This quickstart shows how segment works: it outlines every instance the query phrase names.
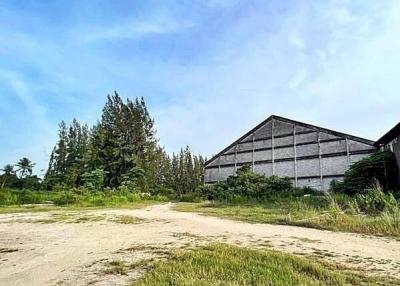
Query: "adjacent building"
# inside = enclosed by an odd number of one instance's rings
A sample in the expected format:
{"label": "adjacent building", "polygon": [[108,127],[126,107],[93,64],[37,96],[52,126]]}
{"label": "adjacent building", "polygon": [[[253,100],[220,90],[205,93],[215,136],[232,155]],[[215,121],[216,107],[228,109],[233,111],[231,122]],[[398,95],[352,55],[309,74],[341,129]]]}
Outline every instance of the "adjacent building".
{"label": "adjacent building", "polygon": [[254,128],[207,161],[205,167],[205,183],[212,183],[224,180],[228,177],[234,175],[240,166],[249,165],[253,171],[268,176],[274,175],[291,177],[295,186],[309,186],[324,191],[329,189],[330,182],[334,179],[343,179],[345,173],[351,164],[376,151],[374,141],[289,119],[278,116],[272,115]]}
{"label": "adjacent building", "polygon": [[392,151],[395,155],[397,163],[397,166],[399,166],[398,171],[398,182],[400,182],[400,122],[390,130],[378,140],[376,141],[375,145],[378,149],[383,150],[388,150]]}

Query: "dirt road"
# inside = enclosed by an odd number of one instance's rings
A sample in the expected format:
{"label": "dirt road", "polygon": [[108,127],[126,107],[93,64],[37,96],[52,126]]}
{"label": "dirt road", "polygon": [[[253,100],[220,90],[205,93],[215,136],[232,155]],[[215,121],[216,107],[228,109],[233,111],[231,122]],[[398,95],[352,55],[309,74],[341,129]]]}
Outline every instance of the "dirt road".
{"label": "dirt road", "polygon": [[268,247],[298,254],[312,255],[330,261],[340,262],[349,266],[364,269],[370,273],[400,277],[400,241],[390,239],[369,237],[355,234],[333,232],[297,227],[246,223],[195,214],[174,211],[171,204],[163,204],[136,210],[103,210],[72,212],[63,211],[39,213],[0,214],[0,285],[126,285],[143,271],[138,269],[124,275],[116,275],[107,270],[110,261],[118,260],[132,262],[161,255],[163,251],[154,251],[155,249],[182,248],[214,241],[226,242],[255,247]]}

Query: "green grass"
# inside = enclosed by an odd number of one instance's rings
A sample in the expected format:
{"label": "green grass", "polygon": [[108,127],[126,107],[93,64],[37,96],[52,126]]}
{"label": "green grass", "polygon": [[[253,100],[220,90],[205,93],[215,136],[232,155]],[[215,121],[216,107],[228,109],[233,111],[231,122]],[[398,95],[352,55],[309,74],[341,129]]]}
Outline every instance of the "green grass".
{"label": "green grass", "polygon": [[108,263],[108,267],[104,272],[104,274],[123,275],[127,275],[127,267],[125,262],[123,261],[118,260],[114,260]]}
{"label": "green grass", "polygon": [[57,206],[47,205],[46,206],[40,205],[32,205],[26,206],[22,205],[0,206],[0,214],[13,213],[36,212],[59,211],[78,211],[85,210],[108,209],[116,209],[114,208],[123,209],[136,209],[143,208],[155,204],[159,204],[161,201],[147,200],[140,201],[129,203],[109,205],[99,206],[92,206],[72,205]]}
{"label": "green grass", "polygon": [[312,203],[307,203],[303,201],[294,201],[286,200],[281,202],[263,203],[234,204],[226,203],[181,203],[175,209],[179,211],[194,212],[221,217],[255,223],[265,223],[291,225],[329,230],[361,233],[370,235],[400,237],[400,211],[388,212],[384,212],[378,215],[350,214],[341,209],[336,203],[324,206],[316,206]]}
{"label": "green grass", "polygon": [[388,278],[379,278],[369,277],[344,269],[332,264],[320,263],[304,258],[269,250],[258,250],[222,244],[214,244],[196,250],[176,252],[172,258],[156,262],[151,271],[132,285],[208,285],[270,285],[279,286],[304,285],[399,285],[400,281]]}
{"label": "green grass", "polygon": [[156,203],[164,202],[168,200],[161,196],[145,196],[137,192],[123,191],[92,191],[82,188],[80,189],[68,189],[61,191],[42,191],[26,190],[0,189],[0,213],[29,212],[36,212],[58,210],[75,210],[105,208],[139,208]]}

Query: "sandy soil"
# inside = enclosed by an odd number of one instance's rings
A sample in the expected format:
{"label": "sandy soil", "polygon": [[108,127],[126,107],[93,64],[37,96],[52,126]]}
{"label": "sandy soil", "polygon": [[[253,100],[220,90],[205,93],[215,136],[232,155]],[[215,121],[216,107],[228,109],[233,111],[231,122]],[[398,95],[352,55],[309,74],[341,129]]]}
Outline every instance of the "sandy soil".
{"label": "sandy soil", "polygon": [[[163,252],[154,249],[184,248],[214,241],[225,242],[256,247],[268,247],[293,253],[313,256],[325,260],[339,262],[348,266],[363,269],[369,273],[400,277],[400,241],[384,238],[369,237],[361,235],[326,231],[297,227],[246,223],[195,214],[174,211],[171,204],[163,204],[136,210],[104,210],[73,212],[62,211],[39,213],[0,214],[0,285],[127,285],[143,273],[144,269],[132,269],[125,275],[117,275],[107,272],[109,262],[117,260],[132,263],[153,257],[163,256]],[[126,221],[127,218],[139,218],[139,220]]]}

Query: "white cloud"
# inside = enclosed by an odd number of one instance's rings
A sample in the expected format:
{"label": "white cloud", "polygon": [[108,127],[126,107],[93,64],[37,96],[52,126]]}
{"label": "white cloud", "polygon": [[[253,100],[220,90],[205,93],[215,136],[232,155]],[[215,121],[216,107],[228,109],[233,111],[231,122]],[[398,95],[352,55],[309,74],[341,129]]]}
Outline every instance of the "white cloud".
{"label": "white cloud", "polygon": [[[251,22],[238,23],[218,39],[211,62],[206,62],[199,66],[185,69],[185,77],[178,79],[182,90],[188,91],[189,95],[168,107],[165,115],[159,116],[158,124],[162,141],[174,151],[185,142],[208,155],[218,151],[272,113],[369,138],[376,139],[398,121],[398,107],[400,103],[400,87],[396,78],[400,71],[400,3],[395,1],[379,7],[368,7],[360,11],[352,9],[350,5],[339,5],[335,1],[322,5],[307,5],[301,9],[293,8],[289,14],[281,15],[279,28],[270,33],[258,32],[246,35],[248,41],[243,41],[243,31],[261,28],[250,25],[257,22],[254,18],[266,16],[255,13],[246,17]],[[288,46],[288,36],[292,45]],[[173,136],[169,135],[173,129]]]}
{"label": "white cloud", "polygon": [[105,27],[100,27],[93,31],[89,31],[82,35],[84,41],[90,42],[95,41],[118,39],[139,39],[146,36],[153,35],[159,35],[172,33],[191,28],[194,24],[188,20],[177,20],[169,17],[161,16],[161,18],[155,18],[150,21],[148,20],[143,21],[137,20],[131,20]]}

